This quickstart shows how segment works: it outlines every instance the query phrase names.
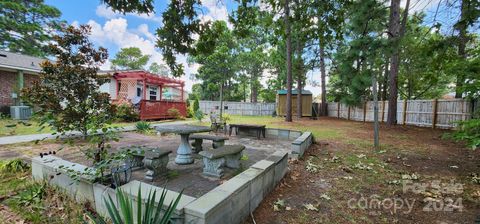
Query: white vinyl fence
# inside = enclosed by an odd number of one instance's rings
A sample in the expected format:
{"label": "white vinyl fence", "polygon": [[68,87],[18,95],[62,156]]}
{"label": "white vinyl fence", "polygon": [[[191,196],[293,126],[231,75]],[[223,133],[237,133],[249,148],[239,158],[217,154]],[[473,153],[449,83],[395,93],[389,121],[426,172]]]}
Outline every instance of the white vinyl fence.
{"label": "white vinyl fence", "polygon": [[[426,127],[441,128],[453,128],[456,126],[455,122],[470,119],[472,110],[472,104],[470,101],[462,99],[439,99],[437,100],[399,100],[397,103],[397,124],[403,124]],[[373,121],[373,101],[368,101],[363,106],[357,107],[352,107],[336,102],[328,102],[328,116],[358,121]],[[388,106],[388,101],[379,101],[378,105],[379,111],[379,121],[384,122],[387,120]]]}
{"label": "white vinyl fence", "polygon": [[[234,102],[224,101],[223,103],[224,109],[224,113],[235,115],[260,116],[258,115],[272,115],[275,110],[275,103],[261,103],[239,102]],[[199,101],[200,110],[201,110],[205,113],[209,113],[212,111],[220,111],[220,101]]]}

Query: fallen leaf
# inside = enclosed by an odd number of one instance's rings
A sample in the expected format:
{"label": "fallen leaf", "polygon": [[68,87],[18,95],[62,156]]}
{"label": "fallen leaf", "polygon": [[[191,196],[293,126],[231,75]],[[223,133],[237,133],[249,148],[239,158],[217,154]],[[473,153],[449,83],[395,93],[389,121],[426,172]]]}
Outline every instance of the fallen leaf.
{"label": "fallen leaf", "polygon": [[317,208],[313,205],[310,203],[302,205],[308,210],[313,211],[318,211],[318,208]]}
{"label": "fallen leaf", "polygon": [[319,197],[328,201],[331,199],[327,194],[324,193]]}

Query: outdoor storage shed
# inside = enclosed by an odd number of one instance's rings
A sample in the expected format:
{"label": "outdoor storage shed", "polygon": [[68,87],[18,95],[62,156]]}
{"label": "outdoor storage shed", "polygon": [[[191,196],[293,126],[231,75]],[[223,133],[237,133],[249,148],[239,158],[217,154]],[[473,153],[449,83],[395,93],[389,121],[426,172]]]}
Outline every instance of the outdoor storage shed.
{"label": "outdoor storage shed", "polygon": [[[302,116],[312,116],[312,102],[313,98],[311,92],[307,90],[302,90]],[[279,90],[277,91],[276,100],[277,106],[276,111],[278,116],[285,116],[286,114],[286,106],[287,90]],[[297,112],[297,90],[292,90],[292,110],[293,116],[296,116]]]}

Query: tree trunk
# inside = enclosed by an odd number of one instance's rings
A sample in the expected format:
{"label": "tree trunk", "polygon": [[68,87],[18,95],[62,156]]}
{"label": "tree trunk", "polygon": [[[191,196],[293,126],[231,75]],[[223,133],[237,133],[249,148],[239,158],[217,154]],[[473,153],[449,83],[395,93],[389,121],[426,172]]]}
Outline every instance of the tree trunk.
{"label": "tree trunk", "polygon": [[302,115],[302,93],[301,95],[302,89],[302,81],[300,71],[297,77],[297,119],[301,119]]}
{"label": "tree trunk", "polygon": [[255,103],[257,102],[258,94],[258,86],[256,82],[256,80],[257,79],[253,78],[258,76],[252,76],[251,87],[251,102]]}
{"label": "tree trunk", "polygon": [[[461,5],[461,9],[460,22],[457,23],[457,28],[459,32],[458,43],[458,53],[459,57],[463,59],[467,59],[466,49],[465,51],[467,40],[467,30],[468,26],[466,21],[467,11],[469,7],[470,2],[467,0],[462,0]],[[455,98],[462,98],[463,96],[463,90],[462,92],[463,83],[465,82],[465,78],[461,71],[457,75],[456,79]]]}
{"label": "tree trunk", "polygon": [[292,120],[292,62],[291,57],[292,51],[291,53],[292,48],[291,47],[291,29],[289,20],[290,14],[289,4],[289,0],[285,0],[284,5],[285,14],[284,18],[286,30],[286,44],[287,76],[287,81],[286,85],[287,89],[286,110],[286,114],[285,121],[287,122],[291,122]]}
{"label": "tree trunk", "polygon": [[391,126],[396,124],[397,116],[397,108],[398,86],[398,76],[400,60],[399,42],[405,31],[406,22],[407,22],[409,4],[410,0],[407,0],[403,19],[402,24],[400,24],[400,0],[391,0],[390,13],[390,19],[389,30],[390,34],[389,38],[391,43],[393,43],[393,51],[391,58],[391,62],[389,80],[389,91],[390,89],[388,106],[387,125]]}
{"label": "tree trunk", "polygon": [[297,76],[297,119],[300,120],[303,114],[302,111],[302,83],[303,69],[302,52],[300,40],[300,39],[297,34],[296,48],[296,52],[297,58],[296,62],[297,68],[296,70]]}
{"label": "tree trunk", "polygon": [[382,93],[382,98],[381,96],[382,101],[383,101],[387,100],[388,94],[388,86],[389,68],[389,60],[387,57],[385,67],[385,72],[383,78],[383,89],[381,89]]}
{"label": "tree trunk", "polygon": [[219,116],[220,120],[222,120],[223,108],[223,96],[224,82],[222,81],[220,89],[220,109],[219,114],[220,112]]}
{"label": "tree trunk", "polygon": [[378,150],[379,148],[379,128],[378,109],[378,102],[377,83],[376,74],[372,74],[372,90],[374,105],[374,146],[375,150]]}
{"label": "tree trunk", "polygon": [[327,116],[327,106],[326,93],[327,95],[326,86],[326,76],[325,59],[325,55],[323,41],[320,41],[319,47],[320,55],[320,61],[321,81],[321,87],[322,91],[321,96],[321,108],[320,115],[323,116]]}

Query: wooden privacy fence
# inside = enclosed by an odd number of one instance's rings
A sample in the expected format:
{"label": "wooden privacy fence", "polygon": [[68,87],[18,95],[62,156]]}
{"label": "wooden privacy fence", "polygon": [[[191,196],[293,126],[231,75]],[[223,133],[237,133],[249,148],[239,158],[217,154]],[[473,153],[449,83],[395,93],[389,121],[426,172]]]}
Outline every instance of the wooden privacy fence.
{"label": "wooden privacy fence", "polygon": [[[397,103],[397,124],[419,126],[424,127],[443,128],[447,129],[456,127],[455,122],[470,119],[472,110],[472,104],[470,101],[462,99],[435,99],[433,100],[399,100]],[[374,110],[373,108],[374,104],[373,101],[369,101],[358,107],[354,107],[336,102],[328,102],[328,116],[358,121],[373,121]],[[378,106],[379,112],[378,116],[380,122],[386,122],[388,111],[388,101],[379,101]]]}
{"label": "wooden privacy fence", "polygon": [[[240,102],[236,102],[224,101],[223,103],[224,109],[224,113],[235,115],[246,115],[251,116],[268,115],[272,115],[275,110],[275,103],[260,103]],[[200,110],[201,110],[205,113],[209,113],[212,111],[219,111],[220,107],[220,101],[199,101]]]}

